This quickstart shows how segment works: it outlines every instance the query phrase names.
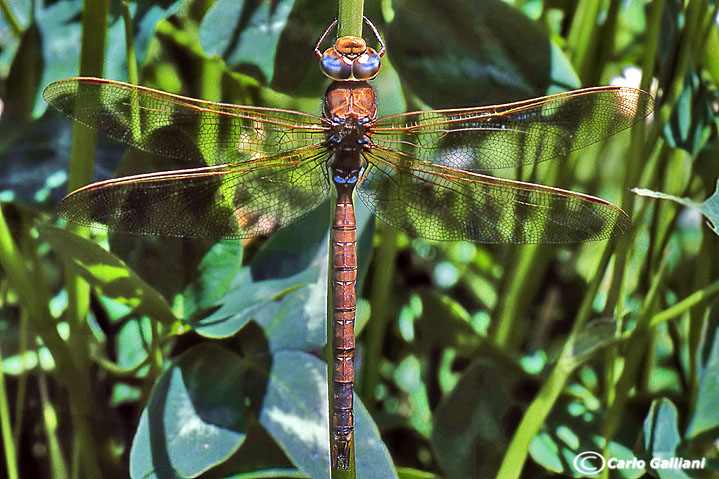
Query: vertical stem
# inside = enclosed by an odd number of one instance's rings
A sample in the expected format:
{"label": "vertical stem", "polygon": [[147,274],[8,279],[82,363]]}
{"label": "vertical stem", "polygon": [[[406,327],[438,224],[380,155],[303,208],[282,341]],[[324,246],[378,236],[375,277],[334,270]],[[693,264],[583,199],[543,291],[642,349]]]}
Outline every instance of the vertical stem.
{"label": "vertical stem", "polygon": [[338,36],[362,36],[364,0],[339,0],[338,27]]}
{"label": "vertical stem", "polygon": [[572,61],[581,80],[586,81],[587,72],[593,60],[593,55],[596,49],[591,47],[597,37],[596,32],[598,28],[598,16],[602,3],[598,0],[581,0],[578,5],[575,13],[567,40],[568,45],[572,45]]}
{"label": "vertical stem", "polygon": [[12,428],[10,418],[9,404],[4,376],[4,372],[2,368],[2,353],[0,350],[0,427],[2,438],[5,459],[6,469],[8,479],[18,479],[18,474],[17,459],[16,454],[15,443],[12,432]]}
{"label": "vertical stem", "polygon": [[6,0],[0,0],[0,9],[2,12],[11,29],[14,36],[19,37],[23,34],[23,29],[19,22],[13,13],[11,9]]}
{"label": "vertical stem", "polygon": [[128,82],[132,84],[139,84],[139,77],[134,45],[134,37],[132,25],[132,20],[128,0],[122,0],[121,4],[121,8],[125,30],[126,52],[126,58],[128,78]]}
{"label": "vertical stem", "polygon": [[38,381],[38,387],[41,399],[42,421],[45,431],[45,436],[48,450],[47,454],[51,465],[52,477],[58,479],[68,478],[68,474],[57,433],[58,426],[57,421],[57,415],[52,403],[49,398],[46,378],[44,374],[40,374]]}
{"label": "vertical stem", "polygon": [[[101,437],[94,437],[87,420],[94,408],[89,386],[87,360],[89,356],[86,327],[86,320],[89,309],[89,285],[71,270],[66,267],[65,274],[68,297],[67,320],[71,330],[69,344],[82,375],[75,380],[84,384],[78,390],[88,392],[87,396],[80,399],[78,391],[70,391],[73,402],[72,409],[78,413],[73,416],[75,429],[73,448],[75,452],[80,451],[84,477],[102,477],[98,454],[102,447]],[[85,0],[82,18],[82,38],[80,62],[80,76],[102,76],[105,50],[109,0]],[[93,174],[94,156],[96,141],[96,134],[88,128],[76,123],[73,128],[70,162],[68,174],[68,189],[71,191],[91,182]],[[87,235],[87,228],[71,227],[78,234]],[[73,471],[73,475],[79,475],[80,471]]]}
{"label": "vertical stem", "polygon": [[398,231],[394,228],[381,226],[379,232],[379,243],[374,254],[375,274],[370,284],[370,302],[372,309],[372,319],[365,329],[364,334],[366,347],[364,356],[365,360],[362,378],[362,389],[365,405],[371,412],[375,407],[375,393],[380,375],[380,364],[383,340],[386,333],[387,326],[391,318],[393,298],[394,265],[396,260]]}

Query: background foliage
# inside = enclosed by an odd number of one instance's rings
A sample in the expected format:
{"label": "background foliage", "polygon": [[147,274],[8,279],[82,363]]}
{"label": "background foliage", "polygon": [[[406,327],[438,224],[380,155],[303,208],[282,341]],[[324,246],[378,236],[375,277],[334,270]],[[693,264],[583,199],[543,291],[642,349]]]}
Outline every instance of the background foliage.
{"label": "background foliage", "polygon": [[[635,220],[631,234],[608,242],[566,246],[445,244],[406,237],[360,211],[360,315],[358,325],[357,469],[359,477],[583,477],[572,462],[577,453],[593,449],[611,457],[707,457],[706,470],[681,473],[640,469],[611,472],[618,477],[717,477],[719,373],[717,217],[719,38],[715,0],[636,0],[368,1],[365,11],[384,35],[389,53],[376,83],[382,116],[413,108],[466,106],[495,103],[585,86],[622,83],[648,89],[658,98],[655,114],[632,131],[532,171],[532,180],[599,195],[622,206]],[[119,80],[138,76],[142,85],[209,100],[282,107],[317,113],[326,81],[320,74],[311,48],[336,13],[336,1],[173,0],[130,3],[126,23],[121,2],[83,1],[0,0],[0,92],[2,99],[0,214],[0,417],[6,477],[329,477],[325,365],[320,358],[325,339],[328,205],[265,241],[214,243],[180,239],[142,238],[56,227],[54,207],[70,185],[78,186],[94,178],[108,178],[138,155],[106,140],[73,131],[71,122],[48,110],[40,94],[50,81],[83,73]],[[128,24],[134,53],[125,49]]]}

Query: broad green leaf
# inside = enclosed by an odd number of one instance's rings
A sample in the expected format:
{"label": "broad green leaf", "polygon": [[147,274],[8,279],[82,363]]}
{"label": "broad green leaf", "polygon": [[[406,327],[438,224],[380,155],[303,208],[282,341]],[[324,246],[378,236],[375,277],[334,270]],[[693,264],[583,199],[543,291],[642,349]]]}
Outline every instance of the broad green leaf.
{"label": "broad green leaf", "polygon": [[222,241],[215,244],[204,256],[198,265],[193,279],[182,294],[183,306],[183,317],[189,317],[195,312],[213,305],[227,292],[233,279],[241,267],[243,249],[239,241]]}
{"label": "broad green leaf", "polygon": [[[81,25],[83,0],[65,0],[60,2],[55,2],[45,6],[46,2],[35,2],[35,17],[42,43],[43,70],[40,84],[44,86],[59,79],[77,76],[79,71],[81,36]],[[136,7],[134,1],[130,6],[134,26],[137,61],[141,63],[146,56],[150,38],[154,33],[157,22],[179,11],[190,0],[176,0],[163,2],[140,2],[140,6]],[[125,27],[122,18],[118,11],[113,10],[109,19],[104,68],[104,77],[119,80],[127,78]],[[46,110],[47,106],[38,93],[34,110],[34,116],[38,117]]]}
{"label": "broad green leaf", "polygon": [[[254,257],[250,265],[241,267],[226,294],[215,302],[218,307],[207,315],[192,319],[190,324],[198,333],[211,338],[229,337],[241,329],[252,319],[265,330],[272,352],[285,349],[311,351],[321,348],[326,343],[326,318],[328,250],[328,230],[330,219],[329,203],[325,203],[302,220],[274,234]],[[361,291],[362,280],[369,264],[373,229],[374,224],[370,213],[362,206],[358,205],[356,209],[358,229],[358,259],[359,263],[358,292]]]}
{"label": "broad green leaf", "polygon": [[[175,14],[189,6],[191,0],[172,0],[160,2],[134,2],[130,3],[130,9],[133,22],[134,40],[134,45],[138,64],[142,65],[147,55],[151,37],[153,36],[158,22]],[[124,57],[125,54],[123,41],[123,49],[120,54]]]}
{"label": "broad green leaf", "polygon": [[673,201],[682,205],[699,211],[707,219],[708,225],[715,233],[719,235],[719,182],[717,182],[717,190],[708,198],[704,202],[699,203],[687,198],[682,198],[660,192],[642,188],[633,188],[631,191],[637,195],[661,199],[665,199]]}
{"label": "broad green leaf", "polygon": [[125,322],[119,330],[116,338],[117,364],[121,367],[129,370],[135,367],[144,361],[147,357],[147,350],[152,334],[149,323],[150,319],[144,318],[130,320]]}
{"label": "broad green leaf", "polygon": [[74,270],[102,294],[130,307],[138,313],[167,324],[174,322],[175,318],[168,304],[160,294],[135,274],[124,262],[91,241],[58,228],[48,226],[44,226],[39,229],[43,239],[49,242],[53,250],[60,258],[63,263]]}
{"label": "broad green leaf", "polygon": [[[286,351],[276,353],[273,357],[272,368],[260,418],[262,424],[296,466],[312,478],[329,478],[329,449],[327,381],[327,367],[322,361],[306,353]],[[382,442],[377,428],[368,412],[359,399],[355,395],[355,435],[357,476],[371,478],[397,478],[388,450]]]}
{"label": "broad green leaf", "polygon": [[[644,450],[649,458],[658,458],[662,460],[667,460],[681,455],[678,449],[681,442],[681,438],[678,427],[678,411],[670,400],[664,398],[654,401],[645,420],[643,429],[644,437]],[[693,477],[681,469],[662,469],[655,470],[661,479],[687,479]]]}
{"label": "broad green leaf", "polygon": [[713,92],[707,92],[700,80],[695,74],[690,73],[673,111],[670,120],[665,124],[663,129],[664,137],[669,145],[674,148],[680,148],[694,155],[698,154],[705,146],[714,129],[715,114],[713,110],[715,100]]}
{"label": "broad green leaf", "polygon": [[713,335],[707,333],[706,338],[713,338],[710,351],[703,368],[700,372],[699,385],[695,407],[686,432],[686,437],[693,438],[703,433],[719,430],[719,409],[717,406],[717,398],[719,398],[719,335],[715,329]]}
{"label": "broad green leaf", "polygon": [[[289,347],[296,349],[317,349],[324,344],[325,319],[324,312],[321,306],[326,295],[321,283],[320,269],[309,269],[287,278],[273,280],[253,281],[250,268],[244,267],[234,281],[226,296],[222,298],[222,303],[220,307],[205,317],[190,322],[190,326],[205,337],[220,338],[231,336],[245,326],[253,318],[265,328],[273,351]],[[289,344],[285,341],[281,338],[289,338]]]}
{"label": "broad green leaf", "polygon": [[[10,67],[14,60],[20,43],[20,35],[13,31],[5,15],[0,15],[0,78],[5,79],[9,73]],[[7,5],[11,13],[19,25],[20,28],[24,30],[29,26],[31,13],[32,2],[29,0],[16,0]]]}
{"label": "broad green leaf", "polygon": [[280,38],[294,4],[294,0],[282,0],[278,2],[249,2],[234,0],[217,0],[205,16],[200,26],[199,36],[204,51],[211,56],[215,55],[223,58],[228,65],[235,69],[239,69],[243,66],[251,66],[260,71],[268,84],[274,77],[275,54],[280,42]]}
{"label": "broad green leaf", "polygon": [[[17,203],[26,206],[53,211],[60,200],[67,192],[67,172],[73,124],[57,112],[48,110],[45,115],[23,128],[18,137],[12,139],[12,143],[4,153],[4,160],[0,165],[0,201]],[[121,154],[121,150],[116,143],[111,144],[100,138],[95,164],[95,177],[109,178]]]}
{"label": "broad green leaf", "polygon": [[406,467],[397,468],[398,478],[400,479],[440,479],[440,476],[436,475],[436,474]]}
{"label": "broad green leaf", "polygon": [[440,108],[494,104],[537,96],[553,90],[567,89],[579,86],[578,79],[564,55],[538,26],[519,11],[499,0],[476,2],[461,0],[434,2],[430,0],[404,0],[395,8],[394,17],[385,32],[388,55],[400,76],[426,104]]}
{"label": "broad green leaf", "polygon": [[[595,477],[597,474],[588,474],[587,465],[580,462],[582,457],[589,457],[589,466],[598,469],[602,467],[602,460],[595,456],[601,455],[604,450],[605,441],[599,434],[604,411],[596,407],[593,403],[598,402],[587,389],[572,385],[572,397],[562,398],[555,406],[540,432],[532,441],[529,452],[535,462],[552,472],[573,477]],[[607,456],[603,456],[605,468],[608,460],[612,458],[629,462],[635,457],[631,449],[615,439],[607,447]],[[645,474],[645,469],[622,468],[611,472],[609,477],[619,477],[627,479],[638,479]],[[626,428],[619,435],[630,443],[636,439],[636,429]]]}
{"label": "broad green leaf", "polygon": [[495,477],[508,443],[511,430],[506,428],[520,417],[523,405],[513,394],[522,388],[524,379],[518,370],[514,371],[499,364],[490,363],[486,359],[480,358],[471,364],[464,372],[460,380],[450,394],[444,397],[435,411],[431,443],[432,448],[443,471],[447,477]]}
{"label": "broad green leaf", "polygon": [[164,372],[153,389],[149,402],[141,416],[130,453],[130,470],[132,478],[159,477],[172,477],[185,478],[196,477],[214,466],[223,462],[243,444],[246,436],[246,401],[256,406],[261,399],[248,381],[248,375],[253,366],[236,354],[214,345],[204,344],[190,349],[177,359],[174,365]]}

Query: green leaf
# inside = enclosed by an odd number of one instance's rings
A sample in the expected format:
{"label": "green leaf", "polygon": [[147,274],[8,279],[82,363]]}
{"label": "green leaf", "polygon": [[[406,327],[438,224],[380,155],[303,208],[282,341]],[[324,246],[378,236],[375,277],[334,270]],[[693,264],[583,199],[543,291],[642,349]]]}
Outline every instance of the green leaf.
{"label": "green leaf", "polygon": [[152,334],[148,322],[152,320],[145,318],[143,319],[135,319],[124,322],[118,332],[116,339],[117,361],[118,365],[123,368],[128,370],[132,369],[143,362],[147,357],[148,353],[147,349],[149,340]]}
{"label": "green leaf", "polygon": [[[0,16],[0,78],[6,79],[10,69],[10,66],[14,61],[20,42],[20,36],[13,31],[4,14]],[[32,4],[30,0],[15,0],[8,7],[22,29],[26,29],[30,22],[31,8]]]}
{"label": "green leaf", "polygon": [[[288,351],[274,354],[271,373],[259,420],[294,464],[311,478],[329,478],[329,433],[326,364],[313,356],[305,353]],[[369,413],[359,399],[355,395],[355,436],[357,477],[396,478],[396,473],[389,454]]]}
{"label": "green leaf", "polygon": [[239,241],[222,241],[215,244],[204,256],[197,267],[196,273],[193,280],[187,287],[182,295],[183,301],[184,317],[189,317],[195,312],[213,305],[227,292],[233,279],[241,268],[243,250]]}
{"label": "green leaf", "polygon": [[214,345],[204,344],[190,349],[177,359],[174,365],[164,372],[154,387],[148,404],[141,416],[130,453],[130,470],[132,478],[157,477],[196,477],[216,465],[223,462],[241,446],[246,436],[246,401],[252,402],[253,392],[247,381],[248,370],[253,367],[236,354]]}
{"label": "green leaf", "polygon": [[673,201],[682,205],[699,211],[706,219],[710,228],[714,233],[719,234],[719,182],[717,182],[717,188],[713,194],[702,203],[698,203],[688,198],[682,198],[660,192],[650,190],[641,188],[633,188],[631,191],[637,195],[661,199],[665,199]]}
{"label": "green leaf", "polygon": [[579,86],[579,81],[568,60],[537,25],[519,11],[499,0],[476,2],[465,0],[451,0],[440,2],[429,0],[402,1],[385,33],[388,55],[400,76],[425,103],[434,107],[458,107],[500,103],[540,95],[552,90],[568,89]]}
{"label": "green leaf", "polygon": [[715,114],[713,110],[715,100],[713,92],[708,92],[703,86],[701,81],[694,73],[688,76],[671,117],[669,121],[665,124],[663,129],[664,137],[669,145],[674,148],[680,148],[688,152],[693,156],[698,154],[705,146],[714,129]]}
{"label": "green leaf", "polygon": [[719,430],[719,408],[717,408],[717,398],[719,398],[719,335],[715,329],[714,335],[708,334],[704,337],[709,338],[713,337],[713,342],[708,357],[704,366],[700,373],[696,404],[685,435],[689,438],[693,438],[703,433]]}
{"label": "green leaf", "polygon": [[[272,351],[287,349],[309,351],[320,349],[326,343],[326,319],[328,248],[328,233],[330,213],[329,203],[325,203],[300,221],[274,234],[254,257],[250,265],[239,270],[226,294],[214,303],[219,307],[202,317],[193,318],[188,324],[204,337],[221,338],[232,336],[252,319],[265,330]],[[362,206],[358,204],[356,209],[358,230],[358,259],[359,263],[358,290],[369,265],[373,228],[372,215]]]}
{"label": "green leaf", "polygon": [[[175,1],[151,2],[134,2],[130,3],[131,14],[133,22],[134,39],[133,40],[138,64],[142,65],[147,55],[151,37],[153,36],[158,22],[175,14],[190,4],[190,0],[173,0]],[[122,42],[123,51],[120,54],[124,59],[125,55],[124,47],[126,43]]]}
{"label": "green leaf", "polygon": [[[43,70],[40,85],[44,86],[59,79],[77,76],[79,70],[81,27],[83,0],[66,0],[61,2],[55,2],[45,7],[43,2],[35,2],[36,6],[35,18],[41,39],[42,48]],[[142,62],[146,56],[151,38],[159,21],[179,11],[190,0],[177,0],[161,2],[139,2],[140,6],[130,5],[134,24],[136,53],[138,62]],[[114,15],[109,20],[104,69],[104,77],[113,79],[122,80],[127,78],[125,29],[121,15]],[[33,113],[38,118],[48,107],[38,93]],[[160,3],[165,6],[155,4]]]}
{"label": "green leaf", "polygon": [[210,9],[204,17],[200,26],[199,37],[204,51],[210,56],[215,55],[222,57],[228,65],[234,68],[251,65],[261,72],[268,84],[274,77],[275,54],[280,42],[280,38],[294,4],[294,0],[281,0],[277,2],[249,2],[234,0],[218,0]]}
{"label": "green leaf", "polygon": [[49,242],[53,250],[65,265],[71,268],[84,279],[97,288],[100,293],[130,307],[138,313],[167,324],[174,322],[175,318],[168,304],[160,294],[135,274],[124,262],[91,241],[56,227],[44,226],[39,228],[42,238]]}
{"label": "green leaf", "polygon": [[[49,110],[41,118],[23,126],[17,137],[11,139],[12,143],[4,155],[5,160],[0,165],[0,201],[16,203],[34,208],[42,208],[47,211],[54,211],[56,205],[67,192],[67,166],[71,141],[72,123],[58,112]],[[116,143],[111,145],[101,137],[96,153],[95,176],[102,177],[109,177],[121,152]],[[8,124],[2,134],[5,134],[14,127]]]}
{"label": "green leaf", "polygon": [[522,406],[513,396],[513,391],[520,389],[522,385],[522,376],[500,364],[493,364],[484,359],[474,361],[464,372],[460,380],[450,394],[444,398],[435,412],[431,444],[441,468],[448,477],[495,477],[509,441],[509,431],[505,423],[521,416]]}
{"label": "green leaf", "polygon": [[440,479],[440,476],[435,474],[406,467],[398,468],[397,469],[399,479]]}
{"label": "green leaf", "polygon": [[[653,401],[649,412],[645,420],[643,429],[644,437],[644,449],[649,457],[667,460],[676,457],[681,457],[678,451],[681,440],[678,425],[678,413],[676,408],[670,400],[664,398]],[[656,472],[661,479],[687,479],[691,477],[681,469],[657,469]]]}
{"label": "green leaf", "polygon": [[[540,432],[530,443],[530,454],[534,460],[549,471],[574,477],[595,477],[577,469],[576,459],[585,453],[601,454],[604,449],[605,441],[599,434],[604,411],[596,406],[597,399],[586,388],[572,385],[572,397],[560,398]],[[634,458],[632,450],[617,439],[608,444],[605,462],[611,458],[629,462]],[[645,469],[623,468],[611,473],[626,479],[638,479],[645,474]],[[636,429],[630,425],[621,435],[622,439],[630,444],[636,439]],[[598,459],[592,459],[590,463],[595,468],[602,467]]]}
{"label": "green leaf", "polygon": [[[291,277],[273,280],[253,281],[250,267],[245,267],[234,280],[231,288],[222,300],[222,305],[207,316],[190,322],[190,326],[203,336],[213,338],[230,337],[245,326],[251,319],[255,319],[266,331],[272,350],[284,349],[291,345],[293,349],[317,349],[324,344],[323,334],[325,330],[324,312],[318,305],[323,304],[326,288],[323,289],[319,267],[307,270]],[[290,337],[290,345],[282,339]]]}

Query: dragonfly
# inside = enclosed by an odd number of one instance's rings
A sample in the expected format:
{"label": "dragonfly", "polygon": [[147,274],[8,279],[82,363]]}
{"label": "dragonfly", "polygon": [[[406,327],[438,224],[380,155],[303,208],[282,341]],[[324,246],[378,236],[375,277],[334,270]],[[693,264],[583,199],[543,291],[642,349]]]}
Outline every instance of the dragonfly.
{"label": "dragonfly", "polygon": [[557,188],[492,176],[490,170],[519,167],[566,155],[628,128],[651,113],[654,99],[642,90],[619,86],[588,88],[501,105],[412,112],[378,118],[375,91],[369,82],[378,74],[386,48],[375,26],[365,18],[377,41],[378,50],[361,37],[340,37],[322,53],[320,47],[337,23],[335,19],[314,48],[322,71],[332,81],[325,93],[321,116],[282,109],[217,103],[184,97],[140,86],[97,78],[71,78],[52,83],[44,90],[44,100],[73,119],[137,149],[174,160],[175,169],[138,174],[97,182],[70,193],[59,204],[59,214],[70,222],[126,233],[216,239],[243,239],[267,236],[303,217],[324,202],[334,190],[335,205],[330,237],[333,332],[330,405],[330,447],[332,467],[347,469],[353,449],[353,396],[357,262],[354,196],[380,219],[407,234],[434,240],[491,243],[567,243],[602,240],[628,232],[632,223],[624,211],[603,199]]}

